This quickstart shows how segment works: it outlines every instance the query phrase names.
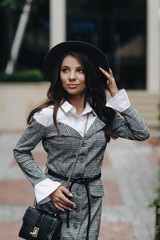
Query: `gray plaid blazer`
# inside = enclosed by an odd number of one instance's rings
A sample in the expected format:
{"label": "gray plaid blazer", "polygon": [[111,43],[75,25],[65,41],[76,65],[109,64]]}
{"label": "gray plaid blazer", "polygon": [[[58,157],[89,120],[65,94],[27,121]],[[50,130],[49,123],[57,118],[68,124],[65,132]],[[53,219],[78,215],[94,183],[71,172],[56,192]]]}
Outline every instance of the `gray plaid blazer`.
{"label": "gray plaid blazer", "polygon": [[[60,131],[60,136],[57,138],[57,130],[54,124],[46,127],[37,122],[33,119],[32,123],[27,128],[14,149],[14,156],[26,176],[33,185],[33,186],[48,177],[65,185],[65,181],[49,176],[44,175],[43,171],[37,165],[34,160],[31,152],[41,140],[45,151],[48,153],[47,167],[53,171],[67,177],[69,174],[82,137],[78,132],[71,127],[62,123],[58,124]],[[99,174],[101,170],[102,162],[107,143],[103,129],[105,124],[97,117],[86,133],[84,140],[73,175],[73,177],[93,177]],[[72,189],[72,193],[78,210],[71,211],[70,216],[70,228],[68,229],[65,224],[66,220],[66,213],[62,211],[61,216],[64,223],[62,226],[62,233],[61,240],[79,239],[80,240],[85,239],[88,217],[87,196],[85,187],[75,183]],[[128,109],[121,113],[121,115],[116,115],[112,123],[111,128],[112,133],[118,137],[134,140],[143,141],[149,137],[149,130],[139,113],[134,108],[130,107]],[[101,201],[104,194],[101,178],[90,183],[91,213],[90,240],[97,240],[99,231],[101,212]],[[41,208],[50,209],[54,210],[54,206],[50,201],[46,204],[42,204]]]}

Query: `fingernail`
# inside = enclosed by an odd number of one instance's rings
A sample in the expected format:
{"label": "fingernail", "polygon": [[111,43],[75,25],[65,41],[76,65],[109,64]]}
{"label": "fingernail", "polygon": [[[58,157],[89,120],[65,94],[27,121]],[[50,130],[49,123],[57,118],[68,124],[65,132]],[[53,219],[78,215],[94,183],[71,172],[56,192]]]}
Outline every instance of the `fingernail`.
{"label": "fingernail", "polygon": [[70,211],[73,209],[69,208],[67,209]]}
{"label": "fingernail", "polygon": [[64,212],[65,210],[64,209],[60,210]]}
{"label": "fingernail", "polygon": [[73,197],[72,193],[70,193],[70,196]]}
{"label": "fingernail", "polygon": [[76,208],[76,205],[73,205],[73,208]]}
{"label": "fingernail", "polygon": [[100,67],[98,68],[103,71],[105,71]]}

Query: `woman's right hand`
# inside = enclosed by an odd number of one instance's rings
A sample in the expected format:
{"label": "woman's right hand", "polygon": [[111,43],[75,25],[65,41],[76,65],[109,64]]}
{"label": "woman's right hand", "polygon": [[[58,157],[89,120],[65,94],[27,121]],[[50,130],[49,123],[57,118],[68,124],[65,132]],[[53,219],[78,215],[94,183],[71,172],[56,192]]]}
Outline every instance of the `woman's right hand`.
{"label": "woman's right hand", "polygon": [[69,197],[73,197],[73,196],[69,190],[63,186],[62,185],[58,187],[50,196],[52,201],[56,208],[62,211],[67,210],[71,210],[71,208],[75,208],[76,207],[75,203],[69,200],[64,194],[65,194]]}

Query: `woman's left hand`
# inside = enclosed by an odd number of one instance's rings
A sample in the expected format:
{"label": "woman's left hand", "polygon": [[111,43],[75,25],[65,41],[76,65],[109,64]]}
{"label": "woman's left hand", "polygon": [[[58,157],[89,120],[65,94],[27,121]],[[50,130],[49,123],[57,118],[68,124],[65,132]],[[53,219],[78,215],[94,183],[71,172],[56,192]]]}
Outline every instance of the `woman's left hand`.
{"label": "woman's left hand", "polygon": [[99,66],[100,71],[107,77],[107,83],[108,89],[112,97],[116,95],[119,91],[117,87],[117,85],[111,69],[109,67],[109,73],[100,67]]}

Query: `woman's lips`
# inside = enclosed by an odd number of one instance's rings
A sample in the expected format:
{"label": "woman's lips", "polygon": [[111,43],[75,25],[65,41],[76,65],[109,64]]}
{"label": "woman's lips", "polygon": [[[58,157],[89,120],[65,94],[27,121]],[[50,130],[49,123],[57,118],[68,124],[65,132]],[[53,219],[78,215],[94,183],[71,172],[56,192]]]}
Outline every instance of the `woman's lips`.
{"label": "woman's lips", "polygon": [[75,88],[79,85],[75,84],[69,84],[68,87],[73,89],[74,88]]}

